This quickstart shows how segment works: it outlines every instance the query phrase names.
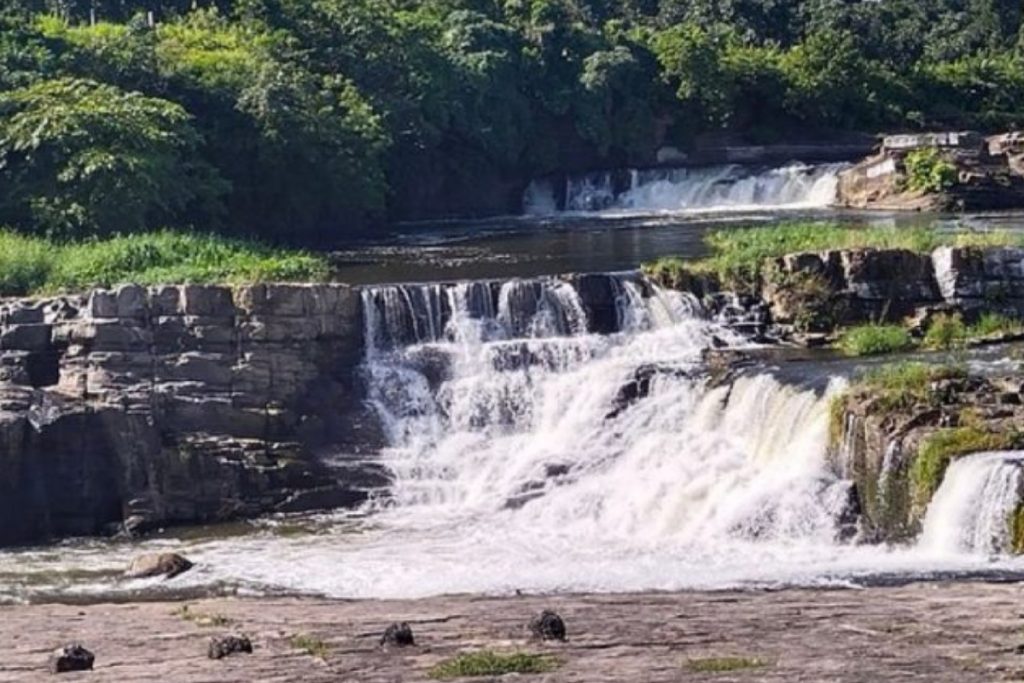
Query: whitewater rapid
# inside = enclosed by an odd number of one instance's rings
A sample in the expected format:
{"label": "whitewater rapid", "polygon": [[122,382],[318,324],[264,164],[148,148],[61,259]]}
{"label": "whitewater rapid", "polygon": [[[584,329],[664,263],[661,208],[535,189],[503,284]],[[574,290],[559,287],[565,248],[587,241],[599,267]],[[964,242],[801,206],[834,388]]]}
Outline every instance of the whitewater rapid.
{"label": "whitewater rapid", "polygon": [[557,186],[550,180],[539,180],[530,184],[523,196],[523,210],[526,215],[550,215],[560,212],[597,212],[613,214],[654,213],[731,212],[758,210],[788,210],[825,208],[835,203],[839,174],[847,164],[808,165],[793,163],[775,168],[756,168],[737,165],[596,172],[569,177]]}
{"label": "whitewater rapid", "polygon": [[[706,315],[693,297],[660,290],[633,273],[610,277],[615,298],[611,333],[597,334],[577,284],[557,279],[373,287],[363,291],[367,346],[363,369],[368,401],[379,417],[388,444],[378,456],[394,478],[391,488],[361,510],[298,520],[265,519],[226,536],[165,538],[134,543],[94,541],[0,553],[0,599],[170,591],[319,594],[338,597],[399,598],[470,592],[625,591],[796,585],[845,585],[865,579],[1024,568],[1006,556],[996,529],[1019,494],[1020,473],[1012,456],[970,456],[954,464],[928,512],[921,543],[893,549],[854,542],[849,517],[850,487],[826,456],[829,398],[844,385],[840,378],[814,388],[783,383],[774,372],[750,370],[730,381],[713,382],[702,357],[708,348],[747,342]],[[197,563],[197,568],[167,583],[123,581],[116,577],[135,553],[155,549],[181,551]]]}

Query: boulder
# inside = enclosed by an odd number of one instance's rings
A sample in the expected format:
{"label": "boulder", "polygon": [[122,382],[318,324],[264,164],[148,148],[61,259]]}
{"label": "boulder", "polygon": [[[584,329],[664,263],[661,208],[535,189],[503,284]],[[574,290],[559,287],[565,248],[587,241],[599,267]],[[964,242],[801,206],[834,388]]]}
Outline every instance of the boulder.
{"label": "boulder", "polygon": [[187,571],[193,567],[193,563],[182,556],[175,553],[156,553],[142,555],[134,559],[125,574],[126,578],[143,578],[157,576],[163,576],[168,579],[175,577]]}
{"label": "boulder", "polygon": [[210,639],[208,647],[208,658],[217,660],[237,653],[252,654],[253,648],[251,641],[247,636],[241,635],[228,635],[224,636],[215,636]]}
{"label": "boulder", "polygon": [[94,654],[78,643],[73,643],[58,649],[51,654],[49,661],[49,670],[55,674],[80,671],[89,671],[93,669],[95,658]]}
{"label": "boulder", "polygon": [[385,630],[380,641],[381,646],[407,647],[415,645],[413,631],[407,622],[395,623],[390,624]]}
{"label": "boulder", "polygon": [[529,628],[534,637],[544,640],[555,640],[562,641],[566,640],[566,628],[563,619],[555,612],[551,610],[544,610],[538,616],[531,620]]}

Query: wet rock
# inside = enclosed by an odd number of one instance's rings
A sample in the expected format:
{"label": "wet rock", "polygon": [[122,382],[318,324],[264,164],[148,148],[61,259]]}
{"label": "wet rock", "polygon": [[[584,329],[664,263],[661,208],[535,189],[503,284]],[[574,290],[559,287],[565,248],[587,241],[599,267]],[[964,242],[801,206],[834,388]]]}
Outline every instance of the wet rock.
{"label": "wet rock", "polygon": [[243,635],[229,635],[225,636],[216,636],[211,638],[208,647],[208,657],[211,659],[220,659],[237,653],[252,654],[253,648],[250,639]]}
{"label": "wet rock", "polygon": [[649,396],[655,379],[659,376],[681,378],[686,378],[690,376],[690,372],[686,369],[648,364],[641,366],[635,370],[632,379],[620,388],[614,400],[612,409],[605,415],[605,419],[613,419],[637,402]]}
{"label": "wet rock", "polygon": [[545,610],[530,622],[529,627],[532,634],[537,638],[544,640],[555,640],[564,641],[566,638],[566,629],[564,621],[556,612],[549,610]]}
{"label": "wet rock", "polygon": [[77,642],[58,649],[51,654],[49,662],[49,670],[55,674],[80,671],[88,671],[93,669],[95,658],[94,654]]}
{"label": "wet rock", "polygon": [[407,647],[415,645],[413,631],[407,622],[396,623],[388,626],[385,630],[380,641],[381,646]]}
{"label": "wet rock", "polygon": [[126,578],[143,578],[163,575],[167,579],[175,577],[187,571],[193,567],[193,563],[182,556],[174,553],[159,553],[142,555],[133,560],[125,574]]}

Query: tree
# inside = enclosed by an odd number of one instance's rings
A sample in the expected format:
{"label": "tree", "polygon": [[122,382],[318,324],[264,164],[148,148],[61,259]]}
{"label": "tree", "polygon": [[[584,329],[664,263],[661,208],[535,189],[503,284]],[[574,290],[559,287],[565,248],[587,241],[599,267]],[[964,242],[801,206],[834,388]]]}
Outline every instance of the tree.
{"label": "tree", "polygon": [[226,187],[214,171],[197,157],[201,141],[192,125],[190,116],[179,105],[87,80],[62,78],[42,81],[0,95],[0,220],[28,229],[65,237],[136,231],[186,222],[191,212],[201,207],[201,215],[215,215]]}

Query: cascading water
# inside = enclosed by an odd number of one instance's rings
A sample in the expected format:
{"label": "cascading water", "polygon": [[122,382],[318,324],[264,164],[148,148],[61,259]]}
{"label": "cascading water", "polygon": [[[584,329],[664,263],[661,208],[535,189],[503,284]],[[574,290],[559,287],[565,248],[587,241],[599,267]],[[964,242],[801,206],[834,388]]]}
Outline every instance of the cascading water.
{"label": "cascading water", "polygon": [[928,507],[919,544],[922,549],[939,554],[973,553],[978,554],[997,554],[1009,551],[1011,516],[1022,501],[1024,482],[1024,453],[993,452],[976,454],[960,458],[950,465],[939,488]]}
{"label": "cascading water", "polygon": [[[826,207],[835,201],[839,173],[845,164],[829,164],[814,166],[792,164],[778,168],[756,169],[736,165],[690,168],[636,170],[625,172],[600,172],[571,177],[566,181],[563,204],[566,211],[672,212],[764,209],[768,208],[787,209]],[[549,214],[556,204],[550,181],[539,181],[530,185],[524,196],[524,212],[530,215]]]}
{"label": "cascading water", "polygon": [[[896,549],[852,542],[856,513],[848,471],[853,461],[832,464],[827,457],[827,415],[831,392],[843,385],[838,378],[824,391],[787,384],[766,369],[717,383],[708,372],[703,353],[713,345],[743,346],[745,340],[705,315],[693,297],[660,290],[633,272],[600,276],[377,287],[363,289],[368,400],[379,414],[387,446],[378,455],[394,480],[388,493],[358,512],[317,516],[306,534],[276,534],[276,527],[293,523],[271,519],[243,535],[195,540],[148,540],[136,545],[95,543],[0,554],[0,601],[38,593],[105,593],[139,588],[118,578],[129,558],[140,552],[176,549],[196,562],[196,568],[165,585],[178,589],[302,592],[341,597],[411,597],[458,592],[663,590],[758,585],[839,585],[876,576],[926,576],[935,571],[973,572],[1020,566],[988,555],[1006,548],[1008,515],[1018,501],[1023,456],[976,455],[953,463],[930,509],[921,543]],[[145,584],[150,593],[166,584]]]}

